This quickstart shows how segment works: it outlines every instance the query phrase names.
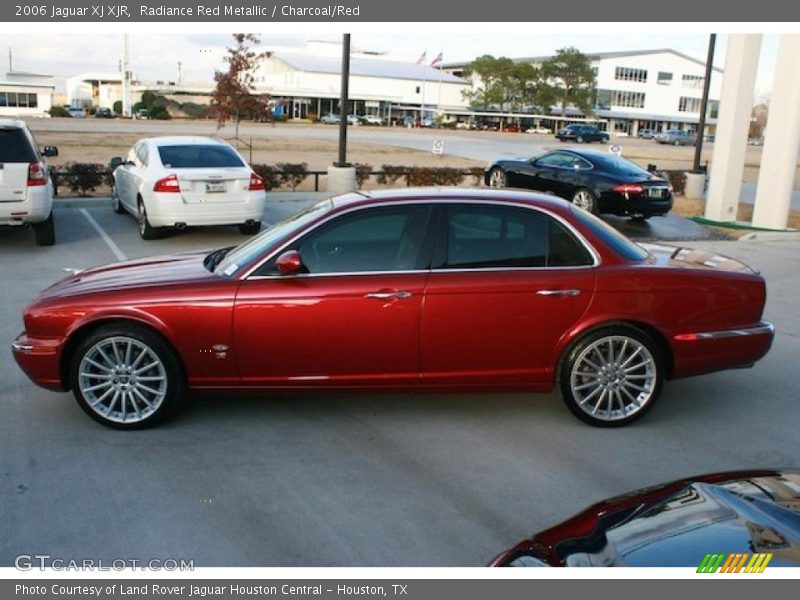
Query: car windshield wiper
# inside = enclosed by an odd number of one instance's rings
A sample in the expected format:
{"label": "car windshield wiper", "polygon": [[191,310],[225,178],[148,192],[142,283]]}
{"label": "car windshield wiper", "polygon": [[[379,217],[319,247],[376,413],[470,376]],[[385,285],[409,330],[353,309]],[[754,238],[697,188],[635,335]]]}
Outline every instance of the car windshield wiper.
{"label": "car windshield wiper", "polygon": [[208,254],[204,260],[204,265],[210,272],[214,272],[219,263],[223,260],[226,255],[235,247],[233,246],[229,246],[215,251]]}

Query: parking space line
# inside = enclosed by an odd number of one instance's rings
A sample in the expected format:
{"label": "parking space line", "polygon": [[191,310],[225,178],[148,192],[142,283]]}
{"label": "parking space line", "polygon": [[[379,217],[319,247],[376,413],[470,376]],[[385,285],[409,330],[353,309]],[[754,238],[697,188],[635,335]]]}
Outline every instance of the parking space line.
{"label": "parking space line", "polygon": [[85,208],[79,208],[80,211],[99,234],[106,243],[119,262],[120,261],[128,260],[126,256],[112,239]]}

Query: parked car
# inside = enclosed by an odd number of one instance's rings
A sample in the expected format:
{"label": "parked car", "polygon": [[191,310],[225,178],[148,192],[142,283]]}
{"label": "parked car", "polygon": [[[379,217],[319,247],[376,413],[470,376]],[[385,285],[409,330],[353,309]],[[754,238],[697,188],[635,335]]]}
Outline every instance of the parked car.
{"label": "parked car", "polygon": [[421,128],[434,128],[436,125],[435,119],[428,117],[424,118],[423,118],[418,121],[418,126]]}
{"label": "parked car", "polygon": [[502,130],[505,132],[512,133],[518,133],[522,130],[518,124],[511,123],[513,124],[506,124],[504,125]]}
{"label": "parked car", "polygon": [[473,130],[477,127],[475,127],[475,123],[472,121],[458,121],[455,125],[456,130],[457,129],[468,130]]}
{"label": "parked car", "polygon": [[[37,244],[43,246],[53,245],[55,241],[53,210],[53,185],[45,158],[59,155],[55,146],[45,146],[41,152],[36,141],[24,122],[19,120],[0,119],[0,226],[32,226]],[[7,286],[12,282],[5,281]]]}
{"label": "parked car", "polygon": [[552,133],[552,131],[545,127],[538,126],[536,127],[532,127],[526,130],[525,129],[525,133],[532,134],[537,134],[548,135]]}
{"label": "parked car", "polygon": [[402,125],[406,127],[413,127],[416,125],[416,121],[415,117],[408,115],[407,115],[403,117],[402,121]]}
{"label": "parked car", "polygon": [[112,109],[105,107],[100,107],[96,109],[95,114],[94,113],[95,118],[116,118],[116,113]]}
{"label": "parked car", "polygon": [[659,131],[652,129],[648,129],[639,129],[637,134],[639,138],[646,139],[652,139]]}
{"label": "parked car", "polygon": [[526,188],[555,194],[564,198],[583,209],[596,214],[606,213],[642,219],[667,214],[673,206],[673,191],[669,182],[614,154],[587,150],[570,149],[550,152],[533,158],[503,158],[493,162],[485,169],[484,180],[486,185],[492,187],[511,187]]}
{"label": "parked car", "polygon": [[[800,471],[749,470],[711,474],[688,478],[636,491],[595,504],[569,520],[537,534],[499,555],[489,565],[497,567],[541,567],[546,566],[605,567],[616,566],[639,567],[691,567],[701,572],[701,566],[717,573],[727,559],[735,556],[735,562],[724,565],[742,571],[758,560],[758,569],[774,566],[800,566]],[[716,563],[709,565],[709,555],[714,555]]]}
{"label": "parked car", "polygon": [[380,126],[384,124],[384,119],[377,115],[364,115],[361,119],[362,123],[366,125],[371,125]]}
{"label": "parked car", "polygon": [[740,262],[711,253],[664,246],[634,244],[598,218],[558,198],[519,191],[422,188],[365,192],[325,199],[237,247],[141,259],[89,269],[69,276],[46,289],[23,312],[26,329],[14,342],[14,357],[35,383],[52,390],[72,390],[83,411],[102,424],[127,429],[155,424],[177,408],[186,389],[404,389],[411,390],[488,389],[548,391],[557,386],[568,408],[581,420],[596,426],[620,426],[642,417],[657,402],[664,380],[752,365],[770,350],[774,327],[761,320],[766,294],[764,278]]}
{"label": "parked car", "polygon": [[84,108],[76,107],[67,107],[67,111],[72,118],[86,118],[86,111]]}
{"label": "parked car", "polygon": [[697,137],[694,132],[690,132],[677,129],[670,129],[662,133],[655,135],[654,138],[659,144],[667,144],[677,146],[688,145],[695,146]]}
{"label": "parked car", "polygon": [[324,115],[320,118],[320,122],[324,124],[339,124],[341,120],[340,115],[336,114],[329,113]]}
{"label": "parked car", "polygon": [[143,108],[138,110],[133,113],[133,118],[139,120],[149,120],[149,113],[148,109]]}
{"label": "parked car", "polygon": [[589,143],[594,142],[609,143],[609,134],[599,130],[596,126],[577,124],[573,124],[559,130],[554,136],[562,142],[572,141],[579,143]]}
{"label": "parked car", "polygon": [[356,126],[361,125],[361,117],[358,117],[360,116],[353,114],[351,114],[347,116],[348,125],[352,126]]}
{"label": "parked car", "polygon": [[128,213],[137,216],[141,238],[148,240],[160,237],[165,228],[208,225],[238,225],[242,234],[251,235],[259,231],[266,201],[265,184],[233,147],[222,140],[200,137],[157,137],[138,141],[129,152],[126,158],[116,157],[111,160],[114,183],[112,194],[113,209],[120,214]]}

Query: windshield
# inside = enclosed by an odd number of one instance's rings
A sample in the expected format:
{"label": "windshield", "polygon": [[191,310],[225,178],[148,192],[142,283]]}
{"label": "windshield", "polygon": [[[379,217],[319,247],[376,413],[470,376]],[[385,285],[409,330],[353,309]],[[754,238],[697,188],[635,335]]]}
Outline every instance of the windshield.
{"label": "windshield", "polygon": [[332,199],[326,199],[302,211],[275,225],[230,251],[214,270],[226,277],[231,277],[242,268],[254,260],[280,241],[290,237],[309,223],[333,208]]}
{"label": "windshield", "polygon": [[586,226],[611,249],[620,256],[629,260],[641,261],[646,259],[649,255],[649,253],[602,220],[594,215],[573,205],[570,207],[574,215],[582,224]]}
{"label": "windshield", "polygon": [[244,163],[237,155],[234,150],[226,146],[209,144],[207,145],[192,144],[184,145],[158,146],[159,155],[164,168],[210,168],[243,167]]}

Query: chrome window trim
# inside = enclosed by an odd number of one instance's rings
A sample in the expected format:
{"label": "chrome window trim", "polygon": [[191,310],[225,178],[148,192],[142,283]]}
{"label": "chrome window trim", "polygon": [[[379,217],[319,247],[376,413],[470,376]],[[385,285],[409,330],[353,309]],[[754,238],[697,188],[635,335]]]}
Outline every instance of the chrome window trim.
{"label": "chrome window trim", "polygon": [[[308,229],[293,236],[238,278],[241,280],[284,279],[293,278],[368,275],[412,274],[417,273],[466,272],[552,270],[556,269],[565,270],[594,269],[601,264],[600,256],[594,248],[574,226],[561,216],[541,207],[529,205],[522,201],[510,199],[506,201],[451,198],[433,198],[429,200],[401,200],[363,206],[357,206],[329,215]],[[428,204],[433,206],[445,204],[469,204],[506,206],[512,206],[537,211],[558,221],[583,245],[592,258],[592,264],[567,267],[496,267],[453,269],[444,268],[400,271],[370,271],[285,275],[251,275],[257,270],[301,237],[312,232],[332,219],[358,211],[387,206],[401,206],[411,204]]]}

